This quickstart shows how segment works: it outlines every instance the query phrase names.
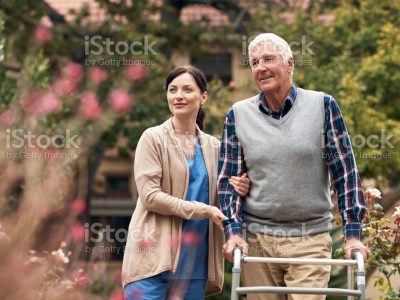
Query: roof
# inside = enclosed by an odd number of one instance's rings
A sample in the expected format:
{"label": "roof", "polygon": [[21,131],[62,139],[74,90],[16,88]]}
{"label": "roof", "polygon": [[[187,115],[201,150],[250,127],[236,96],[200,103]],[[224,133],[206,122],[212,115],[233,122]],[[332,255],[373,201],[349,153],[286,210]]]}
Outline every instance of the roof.
{"label": "roof", "polygon": [[[62,1],[58,0],[46,0],[47,3],[60,14],[64,16],[68,22],[73,21],[73,16],[72,11],[78,11],[86,5],[88,8],[89,13],[88,22],[103,22],[106,18],[106,13],[95,0],[66,0]],[[229,24],[229,18],[226,13],[209,5],[203,4],[190,4],[192,5],[187,5],[181,10],[180,19],[183,24],[205,20],[210,20],[208,25],[215,27]],[[302,1],[288,0],[289,6],[294,7],[296,6],[302,9],[306,9],[310,6],[311,0],[300,0]],[[256,6],[247,8],[251,15],[260,9],[267,9],[267,8],[265,3],[258,3]],[[286,12],[281,14],[282,19],[288,22],[293,21],[295,14],[292,12]],[[326,24],[332,21],[333,16],[329,15],[321,15],[319,17],[320,21]],[[159,6],[163,5],[163,0],[149,0],[149,4]],[[245,0],[241,0],[239,4],[243,7],[249,6]],[[52,24],[46,16],[43,20],[46,26]],[[156,20],[160,20],[160,14],[155,14],[151,19]],[[283,0],[273,0],[278,4],[284,5]],[[128,5],[134,5],[133,0],[127,0]],[[109,0],[118,4],[119,0]]]}

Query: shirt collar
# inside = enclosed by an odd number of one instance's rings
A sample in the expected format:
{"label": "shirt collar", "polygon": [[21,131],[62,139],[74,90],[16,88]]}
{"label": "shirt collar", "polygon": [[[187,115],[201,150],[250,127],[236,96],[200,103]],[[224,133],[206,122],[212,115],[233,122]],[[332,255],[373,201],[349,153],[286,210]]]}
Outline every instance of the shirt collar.
{"label": "shirt collar", "polygon": [[292,84],[290,91],[286,97],[281,107],[278,111],[274,111],[270,109],[265,98],[265,96],[263,92],[262,91],[260,92],[258,97],[259,105],[259,109],[263,112],[269,115],[278,115],[282,116],[288,112],[293,105],[296,99],[297,93],[296,85]]}

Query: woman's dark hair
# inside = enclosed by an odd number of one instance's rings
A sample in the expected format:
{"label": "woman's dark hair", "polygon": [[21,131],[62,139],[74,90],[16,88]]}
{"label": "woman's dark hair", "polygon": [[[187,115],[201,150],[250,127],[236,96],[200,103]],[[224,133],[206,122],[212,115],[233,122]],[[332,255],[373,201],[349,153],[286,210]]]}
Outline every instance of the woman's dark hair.
{"label": "woman's dark hair", "polygon": [[[203,72],[199,69],[191,65],[185,65],[187,66],[182,66],[174,68],[169,74],[166,79],[165,85],[165,89],[167,90],[169,85],[174,79],[180,75],[185,73],[189,73],[194,79],[202,94],[207,91],[207,81],[205,76]],[[202,107],[200,107],[196,118],[196,123],[199,127],[202,131],[204,128],[205,112]]]}

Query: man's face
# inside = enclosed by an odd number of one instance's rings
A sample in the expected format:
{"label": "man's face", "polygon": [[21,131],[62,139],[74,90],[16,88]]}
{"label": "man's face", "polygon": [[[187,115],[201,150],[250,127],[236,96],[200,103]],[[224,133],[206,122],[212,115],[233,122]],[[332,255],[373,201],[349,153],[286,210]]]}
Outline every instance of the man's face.
{"label": "man's face", "polygon": [[250,61],[253,77],[258,87],[262,92],[267,93],[276,92],[291,85],[291,73],[293,69],[293,60],[284,63],[282,58],[275,46],[268,42],[264,42],[257,46],[251,53],[251,61]]}

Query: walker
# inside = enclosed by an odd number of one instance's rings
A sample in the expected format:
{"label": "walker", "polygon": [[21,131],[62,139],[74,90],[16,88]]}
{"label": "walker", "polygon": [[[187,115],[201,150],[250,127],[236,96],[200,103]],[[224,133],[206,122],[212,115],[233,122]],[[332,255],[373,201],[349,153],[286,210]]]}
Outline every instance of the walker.
{"label": "walker", "polygon": [[[234,248],[234,262],[232,270],[232,279],[231,300],[238,300],[240,295],[252,293],[267,293],[290,294],[313,294],[328,295],[347,296],[347,300],[353,300],[355,296],[360,300],[365,300],[365,273],[363,255],[357,251],[352,251],[352,260],[340,259],[312,259],[290,258],[279,258],[257,257],[242,256],[242,252],[240,248]],[[343,265],[347,266],[347,289],[333,288],[319,288],[297,287],[282,287],[262,286],[240,287],[240,281],[241,263],[275,263],[298,264],[327,265]],[[357,277],[357,289],[354,288],[354,277]],[[356,275],[354,271],[355,267],[357,270]]]}

